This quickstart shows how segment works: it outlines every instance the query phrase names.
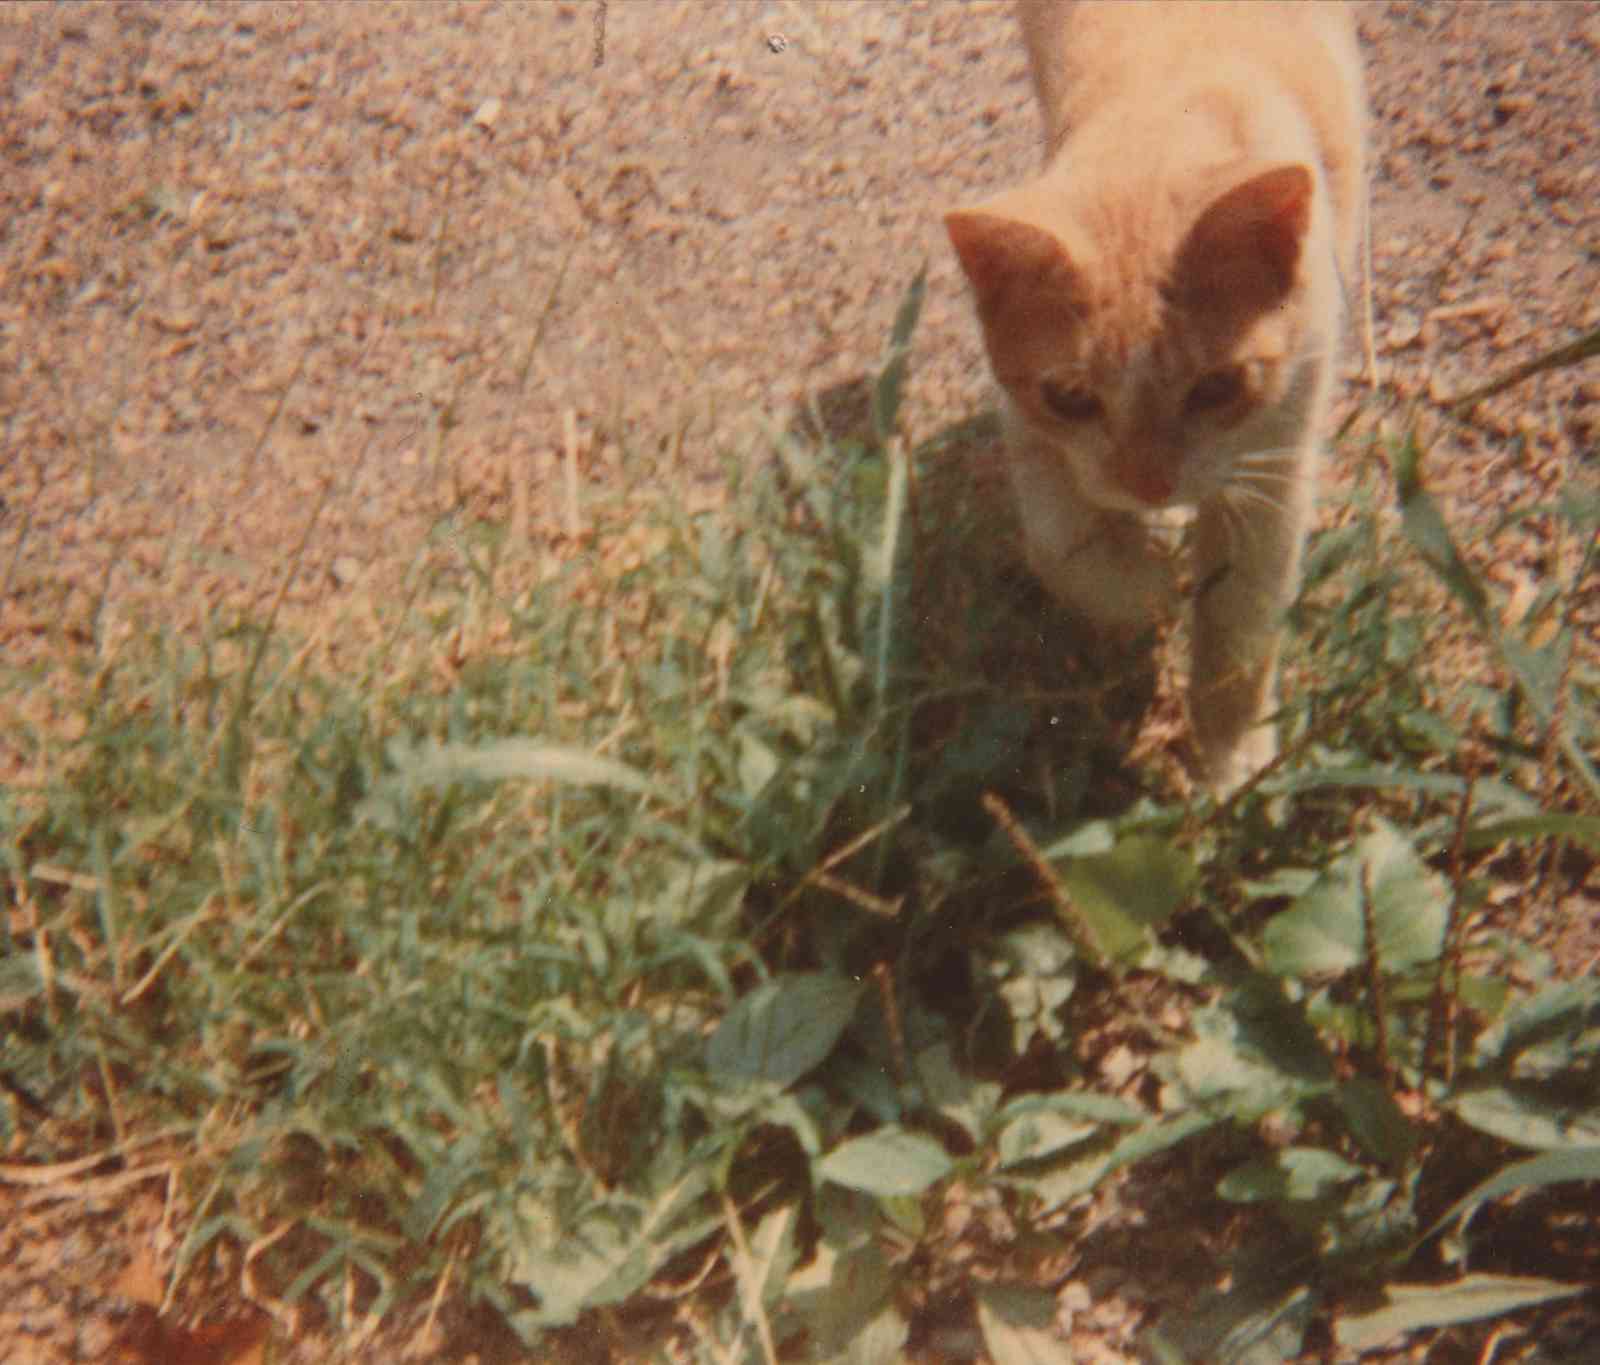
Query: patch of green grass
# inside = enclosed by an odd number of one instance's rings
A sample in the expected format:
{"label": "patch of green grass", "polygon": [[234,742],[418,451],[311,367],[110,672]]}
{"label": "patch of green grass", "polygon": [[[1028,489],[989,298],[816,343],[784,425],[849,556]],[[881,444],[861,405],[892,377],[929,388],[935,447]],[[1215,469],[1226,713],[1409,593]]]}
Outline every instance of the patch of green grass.
{"label": "patch of green grass", "polygon": [[[1431,499],[1416,442],[1382,451],[1389,478],[1357,496],[1312,548],[1289,667],[1285,761],[1226,805],[1181,796],[1125,753],[1156,688],[1149,642],[1120,659],[1092,658],[1007,553],[1003,505],[963,474],[961,433],[911,453],[896,432],[919,285],[900,314],[863,442],[774,436],[770,453],[729,455],[726,500],[701,505],[669,466],[587,509],[596,550],[540,577],[496,526],[441,527],[459,569],[456,595],[395,607],[388,644],[337,676],[270,622],[215,622],[195,639],[153,630],[99,670],[58,682],[76,723],[17,735],[34,780],[0,794],[1,1133],[15,1161],[175,1162],[189,1216],[170,1291],[221,1247],[252,1248],[257,1280],[344,1323],[414,1312],[448,1279],[542,1350],[599,1321],[615,1358],[890,1360],[965,1327],[999,1363],[1055,1357],[1051,1255],[1082,1252],[1073,1212],[1120,1173],[1193,1150],[1225,1163],[1207,1196],[1255,1217],[1259,1236],[1232,1250],[1230,1293],[1171,1307],[1145,1338],[1159,1360],[1284,1361],[1330,1333],[1349,1350],[1575,1293],[1547,1264],[1482,1268],[1473,1215],[1511,1193],[1600,1179],[1600,987],[1559,977],[1502,906],[1507,888],[1561,882],[1561,860],[1592,868],[1600,827],[1595,771],[1597,671],[1576,605],[1593,587],[1597,497],[1574,490],[1542,514],[1582,547],[1574,571],[1512,628]],[[1440,666],[1444,616],[1477,669]],[[444,639],[495,640],[443,657]]]}

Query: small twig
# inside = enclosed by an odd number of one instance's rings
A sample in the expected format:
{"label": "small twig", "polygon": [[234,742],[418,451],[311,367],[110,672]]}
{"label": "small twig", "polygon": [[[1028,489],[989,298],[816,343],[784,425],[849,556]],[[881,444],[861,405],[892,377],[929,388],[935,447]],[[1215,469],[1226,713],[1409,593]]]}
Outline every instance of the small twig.
{"label": "small twig", "polygon": [[1443,1055],[1443,1082],[1448,1087],[1453,1081],[1456,1061],[1455,1050],[1460,964],[1464,935],[1463,859],[1474,794],[1475,777],[1468,774],[1460,801],[1449,859],[1449,878],[1453,892],[1447,913],[1444,949],[1430,1002],[1422,1072],[1424,1079],[1430,1076]]}
{"label": "small twig", "polygon": [[836,894],[869,913],[885,918],[896,918],[903,907],[905,897],[901,896],[891,900],[877,896],[843,879],[821,871],[809,872],[802,885],[811,884]]}
{"label": "small twig", "polygon": [[1147,1015],[1137,1002],[1130,998],[1124,987],[1122,974],[1100,944],[1098,936],[1042,853],[1000,796],[987,791],[981,799],[985,808],[1003,829],[1020,855],[1044,886],[1049,898],[1080,951],[1093,967],[1107,978],[1112,996],[1131,1020],[1159,1045],[1168,1047],[1179,1040],[1177,1035]]}
{"label": "small twig", "polygon": [[886,1026],[888,1031],[896,1082],[903,1087],[909,1075],[904,1034],[894,990],[893,971],[887,963],[880,962],[873,967],[872,976],[882,1002]]}
{"label": "small twig", "polygon": [[736,1270],[743,1285],[747,1311],[754,1323],[767,1365],[777,1365],[778,1357],[770,1321],[762,1298],[761,1289],[755,1266],[737,1209],[729,1195],[724,1191],[722,1195],[724,1218],[734,1245],[737,1263]]}
{"label": "small twig", "polygon": [[[308,337],[306,343],[299,351],[292,372],[280,391],[276,402],[243,464],[242,480],[246,485],[253,479],[256,462],[280,417],[290,394],[298,381],[306,363],[307,357],[315,338]],[[229,502],[221,501],[217,506],[216,522],[219,527],[234,512]]]}
{"label": "small twig", "polygon": [[1586,335],[1520,365],[1479,387],[1445,401],[1443,405],[1452,416],[1464,417],[1473,405],[1486,398],[1494,396],[1540,373],[1572,366],[1600,355],[1600,327]]}
{"label": "small twig", "polygon": [[997,822],[1043,886],[1081,951],[1094,967],[1110,974],[1112,965],[1093,928],[1079,909],[1054,870],[1003,800],[995,792],[985,792],[982,798],[983,806]]}
{"label": "small twig", "polygon": [[1379,1068],[1385,1089],[1392,1092],[1393,1086],[1387,1027],[1387,1003],[1378,950],[1375,918],[1372,901],[1370,870],[1363,864],[1360,875],[1361,907],[1363,928],[1365,969],[1375,1019],[1375,1043]]}
{"label": "small twig", "polygon": [[912,810],[909,804],[901,807],[882,820],[829,854],[819,865],[808,872],[790,891],[778,905],[756,936],[758,940],[780,921],[784,913],[808,887],[817,886],[841,896],[869,912],[890,917],[898,914],[904,902],[903,896],[891,902],[831,875],[832,870],[906,819]]}
{"label": "small twig", "polygon": [[566,534],[575,541],[580,537],[582,528],[579,501],[579,474],[578,470],[579,442],[575,409],[568,407],[563,414],[565,453]]}
{"label": "small twig", "polygon": [[1382,386],[1376,347],[1373,296],[1375,291],[1371,231],[1371,184],[1369,175],[1364,186],[1362,217],[1363,289],[1362,296],[1363,356],[1369,390],[1376,391]]}

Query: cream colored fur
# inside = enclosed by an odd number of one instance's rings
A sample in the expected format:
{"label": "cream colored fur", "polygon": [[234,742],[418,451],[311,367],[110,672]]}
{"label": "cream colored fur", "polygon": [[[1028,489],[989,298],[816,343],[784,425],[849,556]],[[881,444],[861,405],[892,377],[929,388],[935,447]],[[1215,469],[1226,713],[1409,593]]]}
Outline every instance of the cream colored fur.
{"label": "cream colored fur", "polygon": [[1364,204],[1364,100],[1357,38],[1348,8],[1336,3],[1062,3],[1020,0],[1017,8],[1046,132],[1042,174],[974,208],[947,214],[946,226],[972,288],[993,372],[1003,391],[1009,465],[1030,565],[1055,596],[1090,622],[1110,631],[1135,630],[1173,609],[1177,595],[1171,524],[1192,511],[1195,596],[1190,711],[1204,781],[1220,792],[1236,787],[1275,756],[1276,667],[1283,612],[1293,599],[1315,494],[1318,441],[1332,383],[1345,281],[1355,280]]}

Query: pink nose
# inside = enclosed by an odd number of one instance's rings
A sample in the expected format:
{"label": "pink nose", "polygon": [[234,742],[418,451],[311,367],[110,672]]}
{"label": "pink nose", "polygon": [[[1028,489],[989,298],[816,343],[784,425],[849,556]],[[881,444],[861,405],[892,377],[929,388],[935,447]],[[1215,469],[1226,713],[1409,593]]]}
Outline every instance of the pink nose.
{"label": "pink nose", "polygon": [[1147,505],[1159,506],[1169,501],[1176,489],[1176,481],[1169,472],[1152,466],[1134,463],[1120,465],[1115,472],[1116,481],[1126,491]]}

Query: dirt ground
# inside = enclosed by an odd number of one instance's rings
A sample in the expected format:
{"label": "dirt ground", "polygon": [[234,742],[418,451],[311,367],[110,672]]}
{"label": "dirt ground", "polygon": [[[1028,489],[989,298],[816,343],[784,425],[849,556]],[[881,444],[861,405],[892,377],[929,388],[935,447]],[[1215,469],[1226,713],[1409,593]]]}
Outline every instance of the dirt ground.
{"label": "dirt ground", "polygon": [[[319,498],[328,495],[287,603],[303,619],[391,593],[428,527],[449,510],[506,519],[533,536],[558,533],[560,463],[574,446],[588,490],[605,488],[634,453],[674,442],[709,474],[716,446],[750,442],[805,397],[871,369],[916,266],[930,264],[908,408],[913,437],[967,418],[986,401],[981,349],[938,212],[1013,182],[1036,166],[1038,126],[1008,7],[990,0],[627,0],[520,3],[46,3],[0,2],[0,651],[41,679],[67,651],[110,648],[139,626],[266,606]],[[1374,398],[1351,382],[1343,402],[1367,415],[1450,397],[1600,321],[1600,3],[1362,4],[1371,93],[1376,332],[1386,389]],[[114,1279],[160,1226],[159,1190],[109,1192],[80,1204],[22,1206],[27,1191],[0,1185],[0,1358],[49,1362],[106,1358],[130,1310]],[[1466,521],[1596,467],[1600,368],[1539,379],[1480,407],[1471,424],[1441,423],[1429,467]],[[211,1359],[169,1343],[128,1359]]]}

